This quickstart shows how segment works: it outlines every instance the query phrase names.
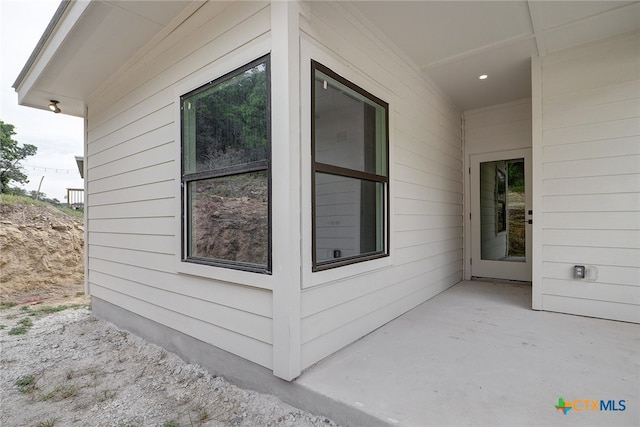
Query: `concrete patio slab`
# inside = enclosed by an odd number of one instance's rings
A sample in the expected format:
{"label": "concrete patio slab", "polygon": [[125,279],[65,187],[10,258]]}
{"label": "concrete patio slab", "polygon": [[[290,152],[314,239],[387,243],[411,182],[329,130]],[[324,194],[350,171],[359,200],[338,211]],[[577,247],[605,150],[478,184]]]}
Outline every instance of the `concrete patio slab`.
{"label": "concrete patio slab", "polygon": [[[577,425],[640,426],[640,325],[532,310],[530,285],[469,281],[458,284],[305,371],[296,381],[298,385],[362,411],[392,425],[415,426],[476,425],[499,426],[534,425]],[[560,398],[576,406],[565,414],[555,408]]]}

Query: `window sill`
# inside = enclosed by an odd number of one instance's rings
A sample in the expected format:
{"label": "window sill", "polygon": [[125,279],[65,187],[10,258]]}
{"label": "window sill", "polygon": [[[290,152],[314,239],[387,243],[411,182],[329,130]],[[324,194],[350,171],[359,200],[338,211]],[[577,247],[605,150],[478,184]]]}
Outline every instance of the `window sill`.
{"label": "window sill", "polygon": [[184,261],[178,257],[176,260],[176,270],[178,274],[190,275],[214,280],[270,290],[273,290],[273,275],[250,271],[245,271],[234,268],[230,268]]}
{"label": "window sill", "polygon": [[302,288],[306,289],[332,282],[348,279],[357,276],[369,274],[391,267],[393,264],[393,258],[389,255],[365,261],[350,264],[333,268],[327,268],[323,270],[315,271],[311,271],[311,268],[305,269],[303,276],[303,281]]}

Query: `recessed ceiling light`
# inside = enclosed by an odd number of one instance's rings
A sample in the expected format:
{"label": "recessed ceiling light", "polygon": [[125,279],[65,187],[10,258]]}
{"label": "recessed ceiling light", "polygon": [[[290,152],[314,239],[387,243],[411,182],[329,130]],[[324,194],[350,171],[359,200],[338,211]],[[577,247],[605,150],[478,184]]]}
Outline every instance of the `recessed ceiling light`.
{"label": "recessed ceiling light", "polygon": [[480,80],[484,80],[488,78],[488,75],[484,74],[480,75],[479,78]]}

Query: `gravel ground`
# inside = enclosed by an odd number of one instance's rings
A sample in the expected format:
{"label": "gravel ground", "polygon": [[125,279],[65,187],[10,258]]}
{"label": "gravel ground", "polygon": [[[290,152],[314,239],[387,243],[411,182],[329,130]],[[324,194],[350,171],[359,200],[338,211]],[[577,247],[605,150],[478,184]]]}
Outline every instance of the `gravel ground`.
{"label": "gravel ground", "polygon": [[[213,376],[199,366],[187,363],[165,350],[93,317],[85,306],[57,311],[34,305],[0,310],[0,426],[167,426],[337,426],[331,420],[310,414],[283,403],[273,396],[241,389],[228,383],[222,378]],[[16,334],[16,327],[24,329],[24,334]]]}

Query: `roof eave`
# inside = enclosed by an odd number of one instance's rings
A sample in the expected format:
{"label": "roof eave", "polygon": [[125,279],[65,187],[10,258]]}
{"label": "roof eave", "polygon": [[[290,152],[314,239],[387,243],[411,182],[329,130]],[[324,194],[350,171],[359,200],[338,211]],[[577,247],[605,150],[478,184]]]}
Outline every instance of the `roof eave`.
{"label": "roof eave", "polygon": [[37,60],[52,34],[60,21],[71,1],[72,0],[62,0],[48,25],[28,59],[12,86],[17,91],[23,82],[23,81]]}
{"label": "roof eave", "polygon": [[80,20],[92,1],[62,0],[39,41],[12,86],[18,94],[18,104],[43,110],[49,110],[49,105],[52,100],[58,101],[63,114],[81,117],[85,116],[85,105],[83,100],[57,93],[43,90],[38,83],[42,76],[47,73],[47,68],[56,54],[64,48],[64,42],[75,26]]}

